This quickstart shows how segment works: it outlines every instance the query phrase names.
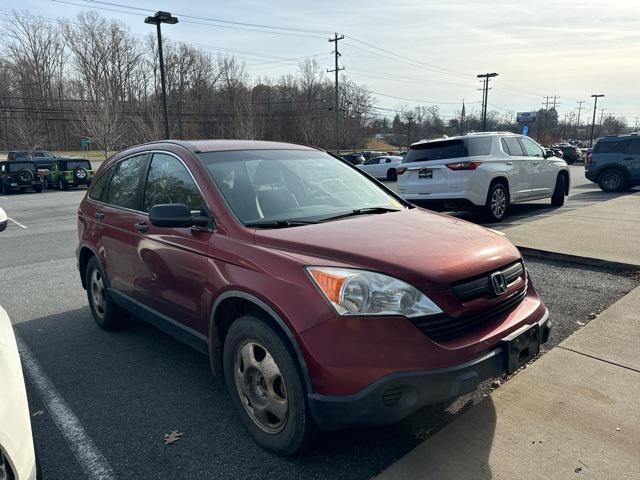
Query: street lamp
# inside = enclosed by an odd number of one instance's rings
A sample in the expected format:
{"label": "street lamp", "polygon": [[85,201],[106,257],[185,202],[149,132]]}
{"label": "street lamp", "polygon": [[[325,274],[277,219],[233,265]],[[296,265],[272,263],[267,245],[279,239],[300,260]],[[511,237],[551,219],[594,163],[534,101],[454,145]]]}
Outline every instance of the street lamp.
{"label": "street lamp", "polygon": [[164,67],[161,32],[161,23],[174,24],[178,23],[178,18],[171,15],[171,13],[163,11],[158,11],[154,16],[150,16],[145,19],[145,24],[152,24],[156,25],[157,29],[158,46],[160,71],[161,79],[162,97],[164,117],[165,134],[165,138],[169,139],[169,133],[168,114],[166,92]]}
{"label": "street lamp", "polygon": [[589,148],[593,147],[594,128],[595,126],[596,113],[597,105],[597,101],[599,97],[603,97],[606,95],[602,94],[594,94],[590,96],[595,99],[594,100],[594,104],[593,117],[591,130],[590,137]]}

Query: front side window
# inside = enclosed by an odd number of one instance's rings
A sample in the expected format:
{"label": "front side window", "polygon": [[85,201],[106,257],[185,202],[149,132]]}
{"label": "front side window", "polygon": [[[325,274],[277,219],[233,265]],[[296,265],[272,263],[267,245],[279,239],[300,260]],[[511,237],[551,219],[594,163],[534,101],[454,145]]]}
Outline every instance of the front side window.
{"label": "front side window", "polygon": [[401,209],[404,205],[357,170],[323,152],[303,150],[247,150],[203,153],[199,155],[222,195],[238,219],[245,224],[263,221],[321,221],[336,216],[367,208]]}
{"label": "front side window", "polygon": [[167,154],[155,153],[152,159],[146,182],[143,205],[143,209],[146,213],[155,205],[173,203],[185,203],[195,214],[203,208],[203,201],[197,186],[186,168],[179,159]]}
{"label": "front side window", "polygon": [[114,169],[114,167],[112,167],[97,179],[92,185],[88,195],[90,199],[102,202],[106,201],[107,188],[109,184],[109,180]]}
{"label": "front side window", "polygon": [[544,152],[541,147],[532,140],[526,137],[522,137],[520,140],[526,156],[536,157],[540,157],[540,158],[544,157]]}
{"label": "front side window", "polygon": [[146,155],[141,155],[126,159],[117,164],[110,183],[106,203],[126,208],[133,209],[137,209],[137,195],[139,182],[145,162]]}

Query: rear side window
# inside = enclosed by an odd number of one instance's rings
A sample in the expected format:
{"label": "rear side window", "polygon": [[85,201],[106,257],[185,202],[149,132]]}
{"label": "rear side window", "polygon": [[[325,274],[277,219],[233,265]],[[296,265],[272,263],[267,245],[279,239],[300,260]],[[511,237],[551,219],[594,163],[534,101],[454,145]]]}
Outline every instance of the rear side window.
{"label": "rear side window", "polygon": [[189,206],[191,212],[199,212],[203,206],[203,201],[197,186],[190,174],[181,161],[170,155],[164,154],[154,154],[146,181],[143,210],[147,213],[154,205],[170,203],[183,203]]}
{"label": "rear side window", "polygon": [[124,160],[117,164],[111,180],[107,197],[107,203],[117,206],[132,209],[137,209],[137,195],[140,178],[144,167],[146,155],[141,155]]}
{"label": "rear side window", "polygon": [[524,152],[521,146],[516,137],[502,137],[503,150],[511,156],[525,156]]}
{"label": "rear side window", "polygon": [[595,145],[593,153],[596,154],[622,153],[625,153],[626,148],[630,140],[622,139],[617,140],[600,141]]}
{"label": "rear side window", "polygon": [[106,173],[102,175],[94,182],[88,195],[90,199],[95,200],[101,202],[105,202],[107,192],[107,188],[109,184],[109,180],[113,171],[114,167],[111,167]]}
{"label": "rear side window", "polygon": [[403,163],[408,163],[424,161],[437,160],[465,157],[467,156],[467,150],[463,140],[458,139],[456,140],[451,140],[431,142],[415,145],[411,147],[404,159]]}

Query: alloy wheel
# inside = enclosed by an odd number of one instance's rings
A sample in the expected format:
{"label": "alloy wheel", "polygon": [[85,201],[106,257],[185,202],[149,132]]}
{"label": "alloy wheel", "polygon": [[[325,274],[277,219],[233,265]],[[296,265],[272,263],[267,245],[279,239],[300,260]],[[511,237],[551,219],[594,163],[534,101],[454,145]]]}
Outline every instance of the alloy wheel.
{"label": "alloy wheel", "polygon": [[267,433],[276,434],[283,430],[288,419],[289,405],[286,386],[281,371],[270,353],[263,345],[252,340],[242,343],[236,352],[234,366],[235,384],[242,403],[248,415],[258,427]]}
{"label": "alloy wheel", "polygon": [[608,172],[603,175],[602,182],[603,185],[607,190],[612,191],[618,190],[621,187],[622,179],[619,173],[615,172]]}
{"label": "alloy wheel", "polygon": [[96,313],[100,318],[104,318],[106,311],[106,294],[104,281],[100,272],[96,269],[92,271],[91,279],[91,283],[90,287],[91,291],[93,306]]}
{"label": "alloy wheel", "polygon": [[497,218],[501,218],[505,214],[507,203],[506,192],[501,188],[496,188],[493,192],[491,198],[491,210],[493,214]]}

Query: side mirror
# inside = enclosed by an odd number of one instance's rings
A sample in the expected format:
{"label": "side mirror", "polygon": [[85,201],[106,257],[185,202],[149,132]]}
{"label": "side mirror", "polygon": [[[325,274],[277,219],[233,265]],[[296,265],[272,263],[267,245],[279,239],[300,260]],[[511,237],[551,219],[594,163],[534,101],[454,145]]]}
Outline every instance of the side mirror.
{"label": "side mirror", "polygon": [[5,212],[1,207],[0,209],[0,232],[4,231],[7,227],[8,222],[8,218]]}
{"label": "side mirror", "polygon": [[174,204],[159,204],[152,207],[149,213],[149,219],[152,225],[159,227],[172,228],[187,228],[195,226],[206,227],[209,223],[209,218],[201,216],[193,216],[188,206],[182,203]]}
{"label": "side mirror", "polygon": [[545,153],[544,158],[550,158],[555,156],[555,153],[551,150],[546,150]]}

